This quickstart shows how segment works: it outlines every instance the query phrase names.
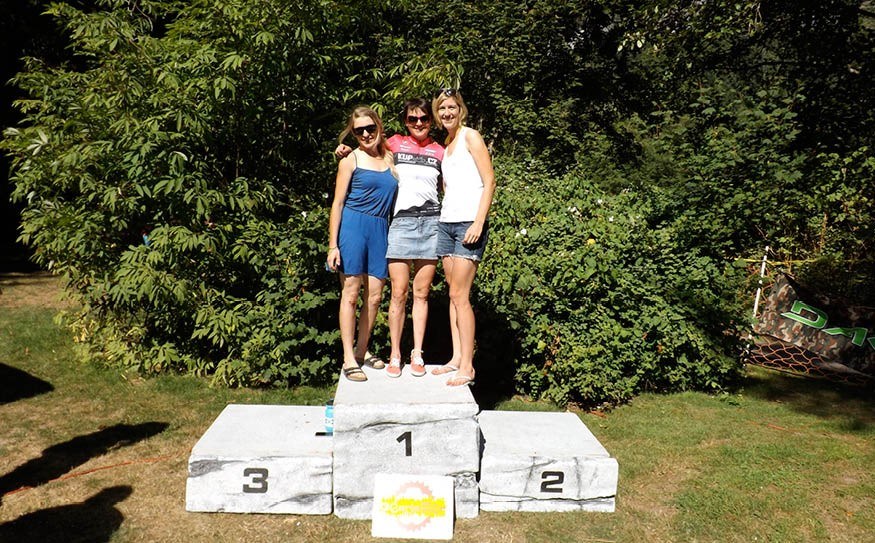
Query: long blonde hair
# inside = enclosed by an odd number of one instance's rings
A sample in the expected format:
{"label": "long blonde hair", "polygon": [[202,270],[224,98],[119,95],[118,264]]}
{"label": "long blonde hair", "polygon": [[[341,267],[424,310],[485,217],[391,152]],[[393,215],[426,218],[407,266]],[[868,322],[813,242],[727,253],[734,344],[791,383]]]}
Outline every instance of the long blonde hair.
{"label": "long blonde hair", "polygon": [[355,119],[362,117],[368,117],[376,124],[379,140],[378,149],[380,157],[385,161],[393,176],[398,177],[395,171],[394,156],[389,147],[384,132],[384,125],[378,113],[368,106],[358,106],[352,112],[344,129],[340,134],[338,139],[339,143],[343,143],[346,138],[353,132],[354,123]]}

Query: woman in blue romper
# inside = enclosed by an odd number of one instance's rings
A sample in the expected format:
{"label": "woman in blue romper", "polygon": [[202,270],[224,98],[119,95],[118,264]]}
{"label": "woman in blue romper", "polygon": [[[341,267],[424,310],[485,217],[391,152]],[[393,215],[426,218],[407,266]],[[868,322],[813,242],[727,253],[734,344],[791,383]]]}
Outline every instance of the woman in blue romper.
{"label": "woman in blue romper", "polygon": [[[343,350],[343,375],[351,381],[367,381],[358,361],[369,359],[368,344],[381,299],[382,291],[388,274],[387,247],[388,226],[398,185],[394,170],[394,160],[383,133],[383,124],[377,113],[370,108],[362,106],[355,109],[340,137],[341,141],[352,131],[359,145],[349,156],[339,161],[334,197],[329,220],[329,245],[327,264],[332,270],[340,272],[342,287],[339,315],[339,325]],[[358,321],[358,336],[354,343],[356,332],[355,312],[360,292],[363,300],[362,308]]]}

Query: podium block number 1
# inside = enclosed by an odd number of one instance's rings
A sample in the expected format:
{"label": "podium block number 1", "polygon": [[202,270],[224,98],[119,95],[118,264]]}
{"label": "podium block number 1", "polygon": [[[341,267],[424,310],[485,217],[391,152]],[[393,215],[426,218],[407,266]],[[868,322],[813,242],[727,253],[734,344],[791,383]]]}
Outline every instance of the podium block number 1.
{"label": "podium block number 1", "polygon": [[401,434],[396,440],[396,441],[400,443],[403,441],[405,444],[405,456],[409,457],[412,456],[412,431],[408,431]]}
{"label": "podium block number 1", "polygon": [[564,472],[560,471],[544,471],[541,476],[542,480],[540,490],[544,493],[563,493],[562,485],[564,481]]}
{"label": "podium block number 1", "polygon": [[243,472],[244,477],[249,478],[249,482],[243,485],[242,490],[245,493],[266,493],[268,490],[268,469],[252,467],[250,468],[245,468]]}

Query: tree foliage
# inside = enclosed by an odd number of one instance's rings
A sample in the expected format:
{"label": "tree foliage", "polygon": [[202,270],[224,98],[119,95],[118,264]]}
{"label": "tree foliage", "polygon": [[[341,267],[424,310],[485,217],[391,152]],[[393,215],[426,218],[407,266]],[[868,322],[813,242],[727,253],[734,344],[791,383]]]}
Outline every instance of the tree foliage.
{"label": "tree foliage", "polygon": [[[7,130],[7,146],[17,150],[15,197],[27,202],[21,238],[36,247],[38,262],[67,277],[86,305],[74,323],[80,339],[100,350],[114,364],[150,371],[177,369],[216,376],[231,383],[298,381],[325,371],[331,338],[319,303],[307,326],[291,325],[289,344],[271,342],[269,360],[263,359],[263,336],[278,325],[258,298],[270,285],[279,286],[277,275],[284,264],[286,295],[308,298],[311,284],[324,287],[318,297],[331,299],[325,280],[311,273],[318,268],[314,235],[297,236],[319,217],[301,218],[318,206],[329,181],[321,177],[319,150],[325,146],[328,114],[338,108],[340,87],[328,83],[343,77],[347,47],[316,37],[334,32],[334,24],[324,12],[289,7],[286,3],[237,2],[147,3],[106,2],[106,9],[88,13],[58,3],[49,12],[63,21],[86,70],[44,66],[35,58],[15,81],[31,96],[19,103],[28,120],[24,127]],[[284,356],[303,341],[307,359],[321,364],[298,364],[300,356]],[[302,303],[284,319],[306,310]]]}
{"label": "tree foliage", "polygon": [[598,188],[594,175],[626,178],[629,172],[579,169],[560,176],[551,175],[535,161],[521,164],[499,164],[499,177],[504,180],[491,225],[491,250],[504,258],[485,260],[480,272],[482,303],[506,319],[519,338],[520,363],[516,377],[518,386],[561,403],[588,397],[619,402],[645,390],[718,390],[737,377],[738,366],[732,350],[736,332],[742,328],[737,304],[730,303],[744,276],[736,266],[691,246],[678,225],[663,225],[659,196],[651,189],[610,194]]}
{"label": "tree foliage", "polygon": [[477,125],[494,148],[499,173],[489,256],[481,268],[476,295],[482,312],[477,363],[487,369],[513,359],[515,389],[561,401],[621,401],[642,390],[719,389],[730,384],[738,369],[735,348],[745,325],[740,299],[744,270],[735,263],[770,244],[789,260],[805,259],[811,277],[826,278],[847,294],[871,292],[873,221],[873,12],[869,2],[834,1],[819,3],[701,0],[487,2],[282,0],[99,0],[89,10],[58,2],[47,9],[69,38],[73,59],[65,64],[31,56],[14,82],[27,96],[16,103],[25,121],[6,131],[2,146],[13,159],[14,198],[24,205],[21,238],[35,249],[37,262],[65,276],[83,308],[67,318],[89,355],[142,372],[176,371],[210,375],[227,384],[290,385],[328,380],[336,373],[336,283],[321,270],[334,162],[330,150],[351,105],[371,103],[397,131],[396,109],[404,98],[460,86]]}

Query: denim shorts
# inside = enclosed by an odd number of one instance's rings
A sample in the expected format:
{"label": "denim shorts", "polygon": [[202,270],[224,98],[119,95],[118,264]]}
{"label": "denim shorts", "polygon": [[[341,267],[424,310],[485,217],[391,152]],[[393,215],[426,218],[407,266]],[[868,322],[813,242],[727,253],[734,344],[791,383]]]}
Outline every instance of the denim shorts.
{"label": "denim shorts", "polygon": [[488,239],[488,223],[484,224],[480,238],[476,243],[470,244],[462,244],[466,231],[474,222],[465,222],[451,223],[439,222],[438,233],[437,253],[439,257],[452,256],[464,258],[478,262],[482,260],[484,252]]}
{"label": "denim shorts", "polygon": [[437,260],[438,215],[433,216],[395,217],[389,227],[388,238],[388,247],[386,255],[387,259],[409,260],[418,259]]}

